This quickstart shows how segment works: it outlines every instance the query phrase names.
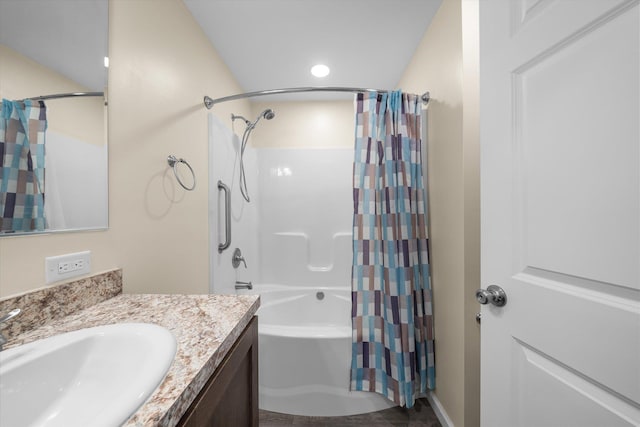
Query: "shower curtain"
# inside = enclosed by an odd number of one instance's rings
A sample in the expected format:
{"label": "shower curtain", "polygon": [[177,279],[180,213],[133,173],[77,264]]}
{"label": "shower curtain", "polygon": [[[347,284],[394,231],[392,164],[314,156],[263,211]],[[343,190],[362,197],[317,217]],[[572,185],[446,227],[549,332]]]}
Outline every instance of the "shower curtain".
{"label": "shower curtain", "polygon": [[426,213],[426,197],[423,181],[421,135],[421,105],[419,96],[396,91],[391,93],[360,93],[356,95],[356,129],[353,186],[354,216],[353,229],[352,306],[353,341],[352,347],[351,390],[378,392],[400,406],[413,407],[417,395],[435,387],[434,342]]}
{"label": "shower curtain", "polygon": [[43,101],[34,102],[30,100],[20,101],[14,101],[2,99],[2,115],[0,122],[0,232],[4,233],[25,231],[44,230],[46,226],[44,209],[45,131],[47,127],[46,108]]}

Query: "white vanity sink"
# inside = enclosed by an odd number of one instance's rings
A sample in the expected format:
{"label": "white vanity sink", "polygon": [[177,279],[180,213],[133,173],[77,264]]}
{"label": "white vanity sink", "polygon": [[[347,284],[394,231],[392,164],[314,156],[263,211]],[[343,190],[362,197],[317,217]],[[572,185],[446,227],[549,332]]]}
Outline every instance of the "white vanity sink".
{"label": "white vanity sink", "polygon": [[9,427],[16,426],[118,426],[125,422],[146,400],[161,382],[175,357],[176,340],[167,329],[153,324],[137,323],[123,323],[85,329],[54,336],[0,352],[0,425]]}

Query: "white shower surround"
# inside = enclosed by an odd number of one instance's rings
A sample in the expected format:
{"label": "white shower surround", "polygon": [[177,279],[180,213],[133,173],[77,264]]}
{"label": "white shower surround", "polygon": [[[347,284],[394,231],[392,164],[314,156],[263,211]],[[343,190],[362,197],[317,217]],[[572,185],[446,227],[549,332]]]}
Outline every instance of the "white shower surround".
{"label": "white shower surround", "polygon": [[[209,159],[208,163],[209,195],[209,261],[210,275],[209,292],[220,294],[235,294],[234,281],[255,281],[258,273],[257,216],[258,203],[256,199],[257,177],[256,172],[247,174],[247,182],[252,202],[246,204],[239,190],[239,161],[237,155],[240,145],[240,140],[225,123],[209,112]],[[231,190],[231,220],[232,236],[230,248],[218,254],[218,243],[224,242],[224,197],[217,187],[218,180],[224,182]],[[247,172],[257,171],[255,150],[248,146],[245,152],[245,165]],[[240,248],[247,264],[247,268],[241,267],[237,269],[232,268],[232,254],[235,248]],[[242,133],[243,129],[235,131]]]}
{"label": "white shower surround", "polygon": [[259,199],[259,220],[260,282],[296,286],[350,286],[352,258],[352,175],[353,151],[349,149],[258,149]]}
{"label": "white shower surround", "polygon": [[[238,187],[238,173],[237,152],[240,140],[220,120],[209,113],[209,157],[211,293],[236,293],[233,284],[237,280],[254,282],[254,293],[260,293],[262,307],[259,312],[260,366],[260,408],[298,415],[338,416],[377,411],[394,405],[376,393],[352,392],[348,391],[351,353],[350,286],[352,255],[352,175],[353,151],[349,148],[306,149],[302,148],[246,148],[245,161],[251,204],[243,203]],[[220,254],[216,251],[218,243],[224,240],[221,198],[216,185],[220,179],[232,188],[232,241],[230,249]],[[247,261],[247,268],[231,268],[231,253],[236,246],[240,248]],[[317,291],[325,292],[325,300],[315,300]]]}

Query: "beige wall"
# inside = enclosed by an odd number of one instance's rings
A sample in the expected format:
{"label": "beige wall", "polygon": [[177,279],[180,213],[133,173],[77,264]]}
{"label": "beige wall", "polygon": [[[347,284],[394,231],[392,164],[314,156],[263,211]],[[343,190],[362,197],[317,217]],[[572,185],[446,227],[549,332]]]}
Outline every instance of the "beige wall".
{"label": "beige wall", "polygon": [[[119,267],[124,268],[125,292],[207,293],[208,289],[207,188],[207,111],[202,105],[202,95],[222,96],[242,91],[183,4],[177,0],[110,0],[109,154],[110,168],[110,227],[108,231],[0,238],[0,297],[40,287],[44,284],[44,257],[85,250],[93,251],[93,272]],[[477,89],[473,51],[474,30],[462,29],[463,16],[468,19],[468,0],[445,0],[398,86],[417,94],[429,89],[433,98],[429,107],[429,167],[436,333],[437,397],[456,426],[477,426],[479,394],[477,383],[478,329],[471,317],[477,309],[468,291],[479,286],[477,233],[477,113],[473,111]],[[277,126],[259,126],[252,136],[257,146],[277,146],[277,135],[262,135],[258,132],[297,132],[304,128],[293,103],[262,103],[251,110],[246,100],[215,105],[214,114],[227,118],[232,112],[252,117],[264,108],[273,108],[282,119]],[[189,160],[197,175],[199,184],[192,193],[179,188],[165,162],[169,153]],[[322,111],[353,120],[351,101]],[[344,140],[335,139],[335,145],[352,144],[353,131],[349,129]]]}
{"label": "beige wall", "polygon": [[475,314],[481,310],[475,298],[475,291],[481,287],[480,276],[480,144],[479,132],[480,128],[479,96],[479,5],[477,0],[462,0],[462,31],[463,77],[462,83],[463,95],[463,156],[464,178],[464,336],[464,425],[471,427],[480,426],[480,326],[475,319]]}
{"label": "beige wall", "polygon": [[267,108],[273,109],[276,114],[276,118],[270,121],[269,125],[257,126],[251,134],[251,144],[257,148],[330,148],[353,147],[355,119],[353,100],[344,100],[346,101],[262,102],[253,104],[251,120]]}
{"label": "beige wall", "polygon": [[[4,45],[0,43],[0,98],[13,99],[22,99],[35,96],[59,93],[78,92],[87,92],[87,88],[44,66],[26,57]],[[52,130],[94,145],[104,145],[104,100],[100,97],[89,97],[85,98],[65,98],[47,101],[47,108],[48,130]]]}
{"label": "beige wall", "polygon": [[444,0],[399,84],[403,90],[418,93],[428,90],[432,96],[428,109],[428,174],[430,197],[432,262],[436,340],[436,397],[455,426],[479,426],[479,338],[479,329],[473,317],[478,308],[468,300],[479,285],[479,249],[478,124],[477,95],[477,25],[463,26],[463,15],[473,25],[473,9],[475,2],[471,0]]}
{"label": "beige wall", "polygon": [[[85,250],[92,250],[92,271],[97,272],[116,267],[124,268],[124,292],[147,293],[208,293],[207,182],[207,111],[201,102],[205,94],[215,97],[241,92],[235,80],[181,1],[177,0],[109,0],[110,53],[109,88],[109,167],[110,229],[102,232],[65,233],[35,236],[0,238],[0,298],[44,286],[44,258],[49,256]],[[167,165],[166,158],[170,154],[187,159],[197,173],[198,183],[195,191],[187,192],[179,187]],[[247,100],[215,105],[213,111],[220,117],[228,117],[231,111],[246,115],[251,113]]]}

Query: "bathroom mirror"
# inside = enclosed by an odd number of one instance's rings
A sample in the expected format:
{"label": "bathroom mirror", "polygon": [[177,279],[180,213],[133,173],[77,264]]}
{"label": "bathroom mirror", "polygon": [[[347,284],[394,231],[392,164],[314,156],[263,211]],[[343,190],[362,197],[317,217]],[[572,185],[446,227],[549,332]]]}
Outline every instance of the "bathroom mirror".
{"label": "bathroom mirror", "polygon": [[108,0],[21,0],[17,1],[0,1],[0,97],[11,101],[50,95],[96,92],[105,94],[97,96],[67,96],[44,100],[46,107],[44,198],[46,228],[32,231],[8,230],[0,232],[0,237],[55,232],[106,229],[108,225],[107,73],[108,68]]}

